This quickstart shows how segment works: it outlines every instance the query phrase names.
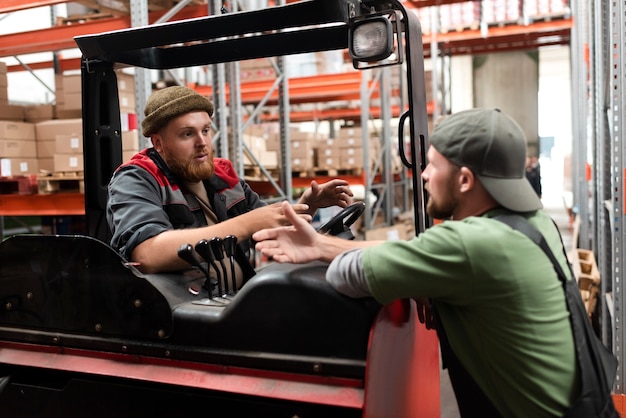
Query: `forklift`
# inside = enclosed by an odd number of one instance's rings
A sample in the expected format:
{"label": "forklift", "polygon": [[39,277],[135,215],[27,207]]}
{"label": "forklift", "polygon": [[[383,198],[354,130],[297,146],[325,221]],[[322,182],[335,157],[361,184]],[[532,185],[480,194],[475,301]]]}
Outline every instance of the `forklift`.
{"label": "forklift", "polygon": [[[439,349],[436,333],[419,322],[414,300],[398,300],[384,307],[371,298],[351,299],[338,293],[324,280],[328,264],[317,262],[303,265],[271,264],[260,269],[225,303],[216,303],[206,276],[183,274],[144,274],[109,246],[105,216],[108,180],[122,161],[122,130],[116,69],[131,67],[163,70],[321,51],[348,50],[356,70],[389,65],[403,66],[409,101],[397,128],[402,161],[412,174],[413,204],[416,235],[429,225],[424,212],[426,196],[419,174],[424,168],[428,136],[422,34],[418,17],[398,0],[304,0],[259,10],[234,12],[76,37],[82,56],[83,126],[86,212],[88,231],[85,235],[16,235],[0,242],[0,409],[3,416],[36,417],[141,417],[145,416],[272,417],[439,417]],[[324,229],[336,235],[346,232],[364,207],[351,205],[332,218]],[[405,130],[410,136],[409,146],[403,142]],[[195,269],[202,272],[202,260]]]}

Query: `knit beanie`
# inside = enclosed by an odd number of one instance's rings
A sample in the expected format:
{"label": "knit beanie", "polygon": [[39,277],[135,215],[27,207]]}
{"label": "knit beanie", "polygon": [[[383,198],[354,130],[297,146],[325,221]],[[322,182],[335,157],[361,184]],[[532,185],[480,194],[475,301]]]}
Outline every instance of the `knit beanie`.
{"label": "knit beanie", "polygon": [[195,111],[206,111],[211,116],[213,115],[214,107],[211,101],[207,98],[199,94],[192,89],[181,86],[171,86],[154,92],[148,99],[144,111],[145,118],[142,122],[142,132],[145,137],[149,137],[160,129],[170,120],[180,115]]}

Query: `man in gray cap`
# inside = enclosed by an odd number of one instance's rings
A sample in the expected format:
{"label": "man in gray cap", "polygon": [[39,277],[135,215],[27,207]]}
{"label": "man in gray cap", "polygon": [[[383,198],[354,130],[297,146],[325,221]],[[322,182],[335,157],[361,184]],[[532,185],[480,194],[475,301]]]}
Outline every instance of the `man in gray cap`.
{"label": "man in gray cap", "polygon": [[[214,109],[211,101],[188,87],[174,86],[153,92],[147,101],[142,125],[143,135],[150,138],[153,146],[143,150],[117,169],[109,183],[108,191],[107,220],[112,232],[111,244],[127,259],[134,262],[141,271],[149,273],[179,270],[191,267],[176,254],[181,245],[188,243],[193,245],[202,239],[232,235],[238,239],[235,257],[237,283],[255,273],[247,260],[250,247],[249,239],[252,233],[263,228],[289,224],[281,204],[267,205],[237,174],[231,162],[221,158],[215,158],[211,138],[211,119]],[[352,193],[347,182],[342,180],[332,180],[323,184],[312,183],[310,188],[305,191],[298,203],[290,207],[305,221],[309,221],[318,208],[336,205],[346,208],[352,201]]]}
{"label": "man in gray cap", "polygon": [[538,245],[519,232],[493,217],[512,212],[520,214],[542,233],[565,272],[569,270],[558,231],[525,177],[526,138],[517,123],[498,109],[473,109],[450,115],[438,125],[430,137],[427,166],[421,175],[429,195],[427,211],[431,216],[445,221],[428,229],[409,241],[372,242],[368,241],[346,241],[318,234],[308,224],[297,219],[289,207],[284,208],[294,226],[262,230],[253,235],[258,250],[277,261],[301,263],[316,260],[331,261],[325,279],[340,292],[352,297],[372,297],[384,304],[403,298],[432,301],[437,313],[436,320],[441,342],[444,367],[448,367],[462,417],[561,417],[578,395],[580,384],[571,327],[563,289],[550,261]]}

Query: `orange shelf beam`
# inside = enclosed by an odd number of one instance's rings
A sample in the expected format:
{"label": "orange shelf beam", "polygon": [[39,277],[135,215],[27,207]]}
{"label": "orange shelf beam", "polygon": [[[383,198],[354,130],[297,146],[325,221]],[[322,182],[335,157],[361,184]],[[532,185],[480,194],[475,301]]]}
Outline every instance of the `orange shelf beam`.
{"label": "orange shelf beam", "polygon": [[67,0],[2,0],[2,3],[0,5],[0,14],[7,13],[15,12],[20,10],[24,10],[34,8],[48,6],[52,6],[58,4],[62,4],[67,2]]}
{"label": "orange shelf beam", "polygon": [[55,194],[33,194],[29,195],[9,194],[4,194],[0,195],[0,216],[54,216],[85,215],[84,194],[80,193],[57,193]]}
{"label": "orange shelf beam", "polygon": [[[354,72],[323,74],[289,79],[289,98],[291,104],[322,102],[361,100],[361,86],[362,72]],[[261,101],[275,81],[275,79],[268,80],[244,82],[241,85],[242,104],[255,104]],[[213,86],[188,85],[199,93],[209,97],[212,93]],[[267,104],[276,104],[278,97],[278,89],[275,89]],[[375,88],[372,94],[372,98],[379,98],[379,93]],[[399,91],[392,91],[392,95],[399,95]],[[226,95],[229,96],[229,89],[226,85]],[[370,80],[368,88],[375,82]]]}
{"label": "orange shelf beam", "polygon": [[[509,25],[489,27],[485,35],[479,30],[466,30],[444,33],[437,33],[436,38],[437,42],[444,45],[444,49],[466,54],[478,51],[494,49],[500,50],[530,48],[544,45],[561,44],[569,42],[569,33],[574,23],[572,18],[560,18],[541,22],[534,22],[528,25]],[[130,27],[130,20],[128,16],[104,19],[71,25],[57,26],[45,29],[4,35],[0,36],[0,57],[20,55],[39,52],[47,52],[75,48],[74,36],[106,32],[114,30],[126,29]],[[208,10],[207,5],[194,5],[183,8],[172,20],[180,20],[207,16]],[[432,37],[426,33],[423,37],[424,51],[429,54]],[[149,21],[154,22],[163,15],[164,11],[149,12]],[[38,3],[34,0],[28,1],[10,0],[7,7],[24,2],[30,4]],[[44,2],[57,0],[40,0]]]}
{"label": "orange shelf beam", "polygon": [[[16,33],[0,36],[0,57],[20,55],[43,52],[50,52],[78,48],[73,38],[77,36],[100,33],[131,28],[129,16],[114,18],[102,19],[71,25],[56,26],[44,29]],[[185,7],[171,19],[173,21],[208,16],[208,7],[204,4]],[[149,12],[149,22],[154,22],[164,15],[166,11]]]}

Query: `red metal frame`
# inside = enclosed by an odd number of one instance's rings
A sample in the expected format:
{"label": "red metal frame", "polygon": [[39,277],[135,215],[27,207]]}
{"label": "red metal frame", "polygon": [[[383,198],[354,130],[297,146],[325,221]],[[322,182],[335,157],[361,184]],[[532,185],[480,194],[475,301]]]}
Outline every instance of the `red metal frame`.
{"label": "red metal frame", "polygon": [[363,383],[355,380],[300,375],[211,364],[194,363],[132,355],[118,354],[45,346],[0,342],[0,363],[29,367],[35,365],[40,368],[72,372],[97,376],[116,377],[140,381],[161,383],[184,387],[204,389],[244,395],[326,405],[332,405],[358,409],[363,407]]}
{"label": "red metal frame", "polygon": [[71,215],[85,215],[84,200],[84,195],[81,193],[57,193],[53,194],[33,194],[29,195],[9,194],[0,194],[0,216],[48,216]]}
{"label": "red metal frame", "polygon": [[436,333],[425,328],[418,320],[415,304],[412,300],[401,300],[382,308],[372,327],[368,349],[365,380],[298,374],[193,362],[118,353],[84,350],[53,346],[0,341],[0,363],[4,364],[29,367],[35,365],[43,369],[56,370],[106,377],[114,377],[229,393],[363,410],[363,418],[377,418],[385,416],[422,418],[440,416],[439,371],[439,348]]}

